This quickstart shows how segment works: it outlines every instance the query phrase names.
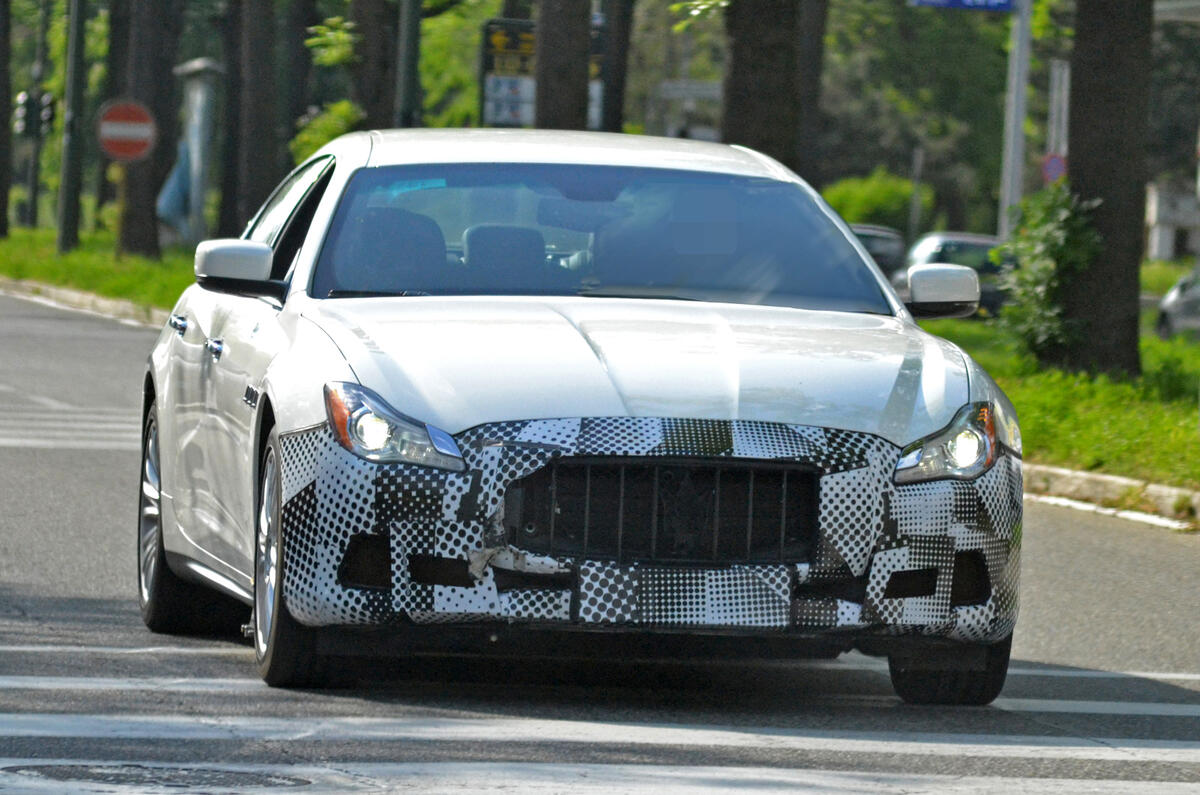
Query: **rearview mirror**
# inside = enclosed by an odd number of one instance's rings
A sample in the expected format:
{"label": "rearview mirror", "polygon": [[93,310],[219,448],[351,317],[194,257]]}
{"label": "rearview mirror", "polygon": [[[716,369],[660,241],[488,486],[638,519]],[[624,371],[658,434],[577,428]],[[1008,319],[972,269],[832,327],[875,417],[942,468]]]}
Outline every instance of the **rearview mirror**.
{"label": "rearview mirror", "polygon": [[980,286],[977,273],[971,268],[952,264],[933,263],[911,266],[907,271],[909,292],[906,305],[915,317],[931,318],[936,317],[968,317],[977,311],[980,298]]}
{"label": "rearview mirror", "polygon": [[272,297],[282,301],[286,292],[286,283],[270,279],[274,253],[270,246],[259,242],[237,239],[219,239],[202,242],[196,249],[194,270],[197,282],[202,286],[216,291],[243,295]]}

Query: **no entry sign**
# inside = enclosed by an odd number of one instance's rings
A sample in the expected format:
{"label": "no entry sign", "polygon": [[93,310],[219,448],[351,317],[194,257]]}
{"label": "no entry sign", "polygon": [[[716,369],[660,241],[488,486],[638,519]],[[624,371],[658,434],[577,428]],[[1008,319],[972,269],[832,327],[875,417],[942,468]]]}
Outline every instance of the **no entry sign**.
{"label": "no entry sign", "polygon": [[157,128],[152,114],[143,104],[134,101],[116,100],[105,104],[100,111],[98,126],[99,144],[105,155],[114,160],[122,162],[131,162],[143,159],[153,151],[157,136]]}

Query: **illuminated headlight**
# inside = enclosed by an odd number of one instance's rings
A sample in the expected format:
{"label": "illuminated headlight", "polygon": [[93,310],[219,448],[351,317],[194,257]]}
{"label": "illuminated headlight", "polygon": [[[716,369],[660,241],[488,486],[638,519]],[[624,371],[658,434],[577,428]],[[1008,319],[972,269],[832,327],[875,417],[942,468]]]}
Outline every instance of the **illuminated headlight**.
{"label": "illuminated headlight", "polygon": [[[975,403],[964,406],[947,428],[906,448],[895,470],[894,481],[898,484],[914,483],[938,479],[971,480],[986,472],[994,463],[1001,448],[1020,456],[1020,438],[1015,421],[1006,416],[997,417],[997,409],[992,403]],[[998,424],[1000,428],[1000,438],[997,434]]]}
{"label": "illuminated headlight", "polygon": [[342,382],[333,382],[325,385],[324,391],[327,414],[335,435],[342,446],[362,458],[381,463],[406,463],[458,471],[466,469],[461,454],[453,438],[446,432],[405,416],[391,407],[375,393],[357,384]]}

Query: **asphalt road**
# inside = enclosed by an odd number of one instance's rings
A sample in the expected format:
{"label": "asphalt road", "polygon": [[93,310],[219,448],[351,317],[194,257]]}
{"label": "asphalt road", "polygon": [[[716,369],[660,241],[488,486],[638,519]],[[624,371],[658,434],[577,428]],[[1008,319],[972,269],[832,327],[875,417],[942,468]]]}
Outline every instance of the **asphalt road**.
{"label": "asphalt road", "polygon": [[450,658],[391,661],[356,670],[358,685],[325,693],[268,690],[253,674],[251,650],[236,636],[202,639],[153,636],[142,627],[136,608],[134,549],[139,383],[154,332],[0,296],[0,791],[342,791],[368,789],[559,791],[689,791],[717,789],[856,791],[1197,792],[1200,785],[1200,538],[1063,509],[1027,503],[1022,604],[1009,683],[997,704],[987,708],[915,708],[895,699],[880,661],[853,654],[834,662],[685,664]]}

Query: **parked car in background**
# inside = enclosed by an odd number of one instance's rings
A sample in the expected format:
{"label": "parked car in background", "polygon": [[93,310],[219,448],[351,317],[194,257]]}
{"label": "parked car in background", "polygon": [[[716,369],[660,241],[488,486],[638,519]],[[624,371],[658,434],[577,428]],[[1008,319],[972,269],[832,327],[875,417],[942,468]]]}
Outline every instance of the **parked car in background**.
{"label": "parked car in background", "polygon": [[990,260],[990,251],[1000,244],[1000,240],[993,236],[959,232],[936,232],[924,235],[910,248],[904,267],[890,275],[893,285],[906,301],[908,293],[907,268],[917,265],[936,263],[948,263],[969,267],[977,272],[981,286],[980,313],[992,315],[997,314],[1006,297],[999,284],[1001,268]]}
{"label": "parked car in background", "polygon": [[1160,302],[1156,330],[1159,336],[1165,339],[1182,332],[1194,334],[1200,330],[1200,266],[1197,267],[1181,278],[1168,292]]}
{"label": "parked car in background", "polygon": [[896,272],[903,269],[905,261],[905,240],[899,231],[891,227],[869,224],[852,224],[851,229],[881,269],[889,278]]}

